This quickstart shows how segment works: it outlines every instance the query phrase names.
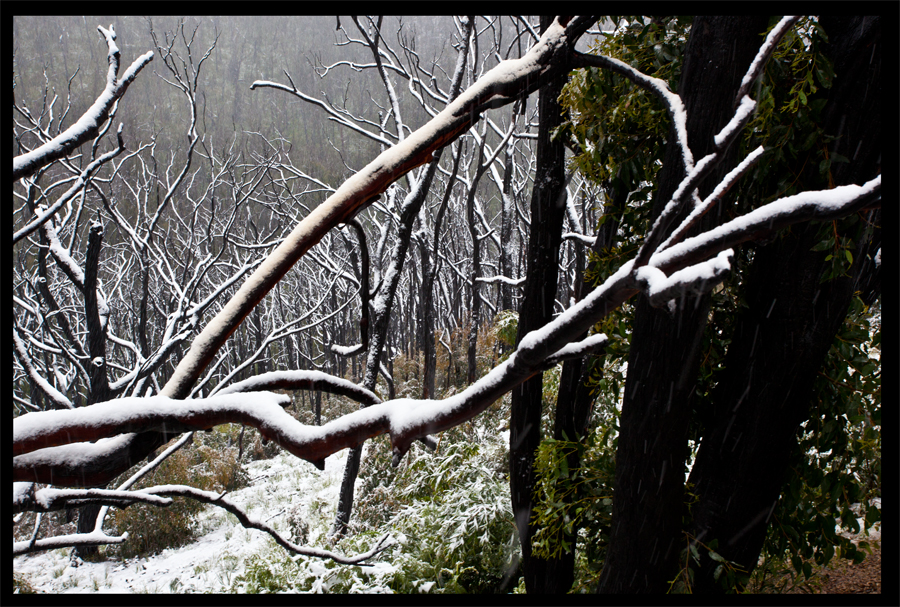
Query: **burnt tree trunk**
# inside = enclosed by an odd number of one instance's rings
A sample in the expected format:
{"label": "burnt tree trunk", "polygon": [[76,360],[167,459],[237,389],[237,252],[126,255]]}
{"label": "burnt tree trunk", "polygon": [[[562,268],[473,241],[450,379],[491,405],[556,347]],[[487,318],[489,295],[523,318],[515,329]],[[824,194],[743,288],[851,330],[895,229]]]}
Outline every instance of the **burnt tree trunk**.
{"label": "burnt tree trunk", "polygon": [[[713,395],[717,414],[700,447],[690,478],[700,499],[693,509],[692,535],[704,543],[718,538],[719,553],[751,572],[758,561],[770,517],[788,474],[788,464],[800,423],[810,418],[814,382],[856,291],[871,302],[881,289],[873,258],[880,245],[880,211],[874,211],[851,227],[837,221],[836,229],[857,243],[849,275],[820,283],[827,253],[810,251],[817,241],[818,224],[800,225],[757,251],[746,286],[745,297],[748,307],[740,317],[726,357],[725,374]],[[881,51],[879,17],[822,18],[821,23],[831,42],[824,51],[834,63],[835,79],[822,115],[825,133],[838,137],[830,146],[830,151],[853,159],[833,167],[834,185],[861,184],[880,173],[882,124],[880,81]],[[713,576],[716,564],[701,552],[702,567],[695,579],[695,592],[721,591]],[[817,170],[808,168],[800,177],[807,186],[820,179]]]}
{"label": "burnt tree trunk", "polygon": [[[111,396],[108,380],[105,349],[107,320],[100,315],[109,315],[108,308],[101,311],[98,293],[98,284],[99,258],[102,245],[103,229],[99,222],[90,226],[85,265],[84,290],[88,348],[90,358],[89,369],[91,386],[87,405],[108,401]],[[90,504],[79,509],[77,533],[91,533],[94,529],[101,506],[97,504]],[[74,550],[75,555],[81,558],[89,558],[98,554],[98,546],[76,546]]]}
{"label": "burnt tree trunk", "polygon": [[[524,297],[519,314],[517,345],[527,333],[543,326],[552,319],[558,279],[559,255],[565,206],[558,201],[565,191],[563,138],[551,142],[550,134],[562,121],[558,98],[566,79],[558,78],[551,81],[539,91],[539,122],[535,179],[531,202],[531,221]],[[510,483],[512,507],[520,537],[523,569],[527,591],[531,593],[564,592],[553,575],[553,563],[532,557],[531,549],[533,496],[535,480],[533,466],[536,450],[541,440],[542,374],[537,374],[512,391],[510,446]],[[542,31],[548,27],[552,18],[541,17]]]}
{"label": "burnt tree trunk", "polygon": [[[596,364],[600,362],[600,357],[591,356],[584,359],[569,359],[563,363],[557,397],[554,431],[554,439],[579,442],[583,440],[590,422],[590,416],[593,397],[587,383],[593,367],[592,361]],[[570,533],[561,532],[552,542],[556,545],[567,543],[571,550],[561,552],[561,558],[548,562],[548,592],[566,592],[574,581],[575,559],[577,544],[577,529]],[[620,186],[610,192],[609,204],[604,206],[604,213],[608,218],[598,230],[592,250],[600,256],[616,245],[619,219],[629,192]],[[584,262],[576,273],[575,296],[577,300],[581,299],[587,287],[584,283]],[[582,465],[578,451],[572,449],[567,456],[568,470],[576,470]],[[562,499],[567,503],[572,504],[581,496],[580,489],[574,495],[567,493]],[[587,337],[585,332],[579,339]]]}
{"label": "burnt tree trunk", "polygon": [[[674,311],[652,308],[644,296],[637,301],[618,442],[610,541],[599,590],[608,593],[667,592],[669,581],[675,577],[680,547],[687,436],[699,363],[699,345],[707,319],[709,298],[691,296],[679,302]],[[713,149],[713,137],[732,117],[733,103],[742,78],[758,50],[768,20],[764,17],[697,18],[693,22],[686,50],[679,91],[687,111],[687,131],[694,158],[698,160]],[[675,145],[668,145],[652,212],[658,216],[685,173],[680,151]],[[734,164],[736,145],[701,188],[701,199]],[[715,209],[699,223],[704,231],[719,222]],[[670,128],[669,141],[674,141],[674,130]]]}

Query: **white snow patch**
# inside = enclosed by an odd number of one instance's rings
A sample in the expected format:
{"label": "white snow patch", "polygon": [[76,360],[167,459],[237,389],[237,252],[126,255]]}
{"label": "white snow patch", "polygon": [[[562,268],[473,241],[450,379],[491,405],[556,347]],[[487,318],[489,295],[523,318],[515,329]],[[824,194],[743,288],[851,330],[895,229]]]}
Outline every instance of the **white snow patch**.
{"label": "white snow patch", "polygon": [[[269,536],[261,531],[245,529],[223,510],[208,505],[197,519],[202,533],[197,541],[181,548],[168,549],[157,555],[123,561],[83,562],[77,568],[71,566],[69,555],[71,549],[58,549],[16,557],[13,562],[14,571],[25,576],[30,584],[39,591],[54,593],[133,593],[140,592],[163,593],[216,593],[229,592],[236,577],[244,573],[250,556],[265,554],[270,545]],[[286,511],[296,508],[308,522],[311,533],[307,543],[316,544],[321,537],[316,530],[327,529],[333,515],[347,454],[345,450],[326,458],[324,472],[320,472],[286,452],[282,452],[273,459],[252,462],[246,465],[250,477],[257,480],[252,485],[229,494],[229,498],[254,517],[267,522],[286,534]]]}
{"label": "white snow patch", "polygon": [[746,118],[752,113],[756,106],[756,102],[745,94],[741,99],[740,104],[731,120],[714,138],[716,147],[721,147],[724,142],[730,137],[735,130],[739,128]]}

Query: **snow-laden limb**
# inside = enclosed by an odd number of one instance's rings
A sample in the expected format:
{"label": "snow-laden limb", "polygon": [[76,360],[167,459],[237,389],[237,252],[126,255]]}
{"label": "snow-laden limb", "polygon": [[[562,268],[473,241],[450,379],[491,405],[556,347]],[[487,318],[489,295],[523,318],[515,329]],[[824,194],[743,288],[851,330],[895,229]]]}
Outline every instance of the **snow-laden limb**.
{"label": "snow-laden limb", "polygon": [[[119,433],[163,429],[173,432],[207,428],[224,423],[240,423],[258,428],[264,437],[277,443],[296,456],[321,466],[325,457],[347,447],[355,447],[367,439],[385,433],[390,433],[396,462],[407,452],[412,442],[433,433],[449,429],[474,417],[515,386],[545,368],[547,358],[561,350],[606,314],[638,292],[630,275],[632,264],[627,263],[601,286],[546,326],[527,335],[510,358],[461,393],[442,401],[400,399],[370,406],[318,427],[301,424],[281,408],[289,402],[289,397],[263,392],[218,396],[207,399],[177,401],[160,396],[141,399],[125,398],[68,411],[30,413],[14,419],[14,454],[13,481],[51,482],[60,486],[80,486],[88,481],[96,485],[98,478],[115,470],[89,471],[92,462],[109,461],[119,451],[134,441],[136,435]],[[112,435],[119,435],[96,443],[67,444],[82,440],[93,440]],[[60,446],[42,448],[52,443]]]}
{"label": "snow-laden limb", "polygon": [[328,345],[331,352],[343,357],[348,357],[356,355],[364,351],[363,344],[359,343],[352,346],[344,346],[337,344]]}
{"label": "snow-laden limb", "polygon": [[580,358],[589,354],[596,354],[604,348],[608,342],[608,338],[604,333],[599,333],[590,336],[581,341],[568,344],[546,359],[546,367],[550,368],[568,359],[573,359]]}
{"label": "snow-laden limb", "polygon": [[587,246],[593,246],[596,241],[596,236],[591,236],[577,233],[573,232],[567,232],[562,235],[562,240],[578,240],[583,244]]}
{"label": "snow-laden limb", "polygon": [[501,275],[496,275],[489,277],[477,277],[476,280],[478,282],[492,284],[498,282],[513,286],[520,286],[524,284],[526,278],[522,277],[514,279]]}
{"label": "snow-laden limb", "polygon": [[279,389],[290,390],[316,390],[348,397],[362,404],[369,405],[380,403],[381,399],[374,393],[346,379],[317,371],[301,370],[293,371],[280,371],[264,373],[233,384],[219,391],[217,396],[246,392],[255,392]]}
{"label": "snow-laden limb", "polygon": [[715,205],[730,189],[743,174],[756,163],[764,152],[764,148],[760,146],[752,152],[736,167],[726,175],[713,191],[700,205],[696,205],[691,212],[663,243],[659,247],[660,252],[673,244],[680,241],[689,229]]}
{"label": "snow-laden limb", "polygon": [[738,106],[732,118],[720,132],[714,136],[714,143],[717,148],[722,149],[728,142],[733,140],[735,136],[747,121],[756,107],[756,102],[746,95],[741,98]]}
{"label": "snow-laden limb", "polygon": [[179,364],[163,391],[169,397],[184,397],[231,333],[243,319],[300,258],[331,229],[351,218],[387,189],[389,185],[413,169],[432,160],[432,153],[449,144],[469,128],[484,110],[509,103],[536,90],[548,77],[568,69],[574,44],[591,23],[591,19],[574,18],[554,21],[535,46],[519,59],[502,62],[479,79],[436,116],[401,142],[383,152],[374,160],[339,187],[337,191],[306,216],[245,282],[236,294],[194,340],[188,353]]}
{"label": "snow-laden limb", "polygon": [[[714,151],[701,159],[693,169],[689,170],[652,226],[643,243],[635,259],[635,265],[639,267],[647,263],[654,252],[659,249],[662,241],[671,224],[684,207],[689,196],[695,199],[694,209],[704,206],[697,193],[697,185],[714,170],[724,157],[726,151],[738,136],[751,117],[757,102],[747,97],[743,97],[731,120],[714,138],[716,147]],[[734,170],[726,179],[734,177]]]}
{"label": "snow-laden limb", "polygon": [[178,401],[162,396],[140,398],[128,397],[68,410],[32,412],[13,419],[13,454],[18,455],[50,447],[100,439],[130,432],[144,432],[165,427],[170,431],[185,431],[210,428],[223,423],[238,422],[245,419],[264,433],[269,426],[277,426],[292,417],[281,409],[290,403],[290,397],[267,392],[256,392],[247,394],[234,394],[201,399]]}
{"label": "snow-laden limb", "polygon": [[685,171],[689,172],[694,166],[694,161],[692,153],[688,145],[688,141],[686,124],[687,118],[685,107],[679,95],[671,91],[667,83],[660,79],[645,74],[620,60],[602,55],[592,55],[577,53],[577,67],[598,67],[611,70],[627,78],[642,88],[658,97],[663,103],[676,131],[677,143],[682,154]]}
{"label": "snow-laden limb", "polygon": [[29,540],[13,543],[13,556],[48,550],[78,546],[98,546],[123,543],[127,538],[129,533],[124,533],[120,536],[110,536],[102,532],[94,531],[90,533],[65,535],[33,541]]}
{"label": "snow-laden limb", "polygon": [[[293,554],[332,560],[342,564],[362,564],[393,544],[387,542],[389,535],[383,535],[369,551],[354,556],[346,556],[327,550],[296,544],[287,539],[265,522],[246,512],[223,494],[219,494],[181,485],[160,485],[136,491],[90,489],[64,490],[49,488],[33,491],[33,483],[15,483],[14,488],[13,512],[31,511],[41,513],[94,503],[123,508],[135,503],[143,503],[165,508],[173,503],[172,496],[185,497],[221,508],[234,515],[244,528],[260,530],[268,534],[280,545]],[[13,556],[39,551],[74,546],[96,546],[123,542],[128,536],[127,532],[120,536],[110,536],[98,528],[89,533],[73,534],[38,540],[34,536],[31,540],[14,543]]]}
{"label": "snow-laden limb", "polygon": [[741,85],[735,99],[735,107],[739,104],[744,96],[748,94],[750,88],[759,75],[781,39],[799,19],[799,17],[791,16],[786,16],[781,19],[770,32],[758,52],[742,80]]}
{"label": "snow-laden limb", "polygon": [[637,268],[636,277],[638,283],[654,307],[660,307],[670,300],[683,297],[687,292],[698,294],[704,294],[727,277],[731,270],[731,259],[733,255],[733,250],[729,249],[720,253],[714,258],[680,270],[668,276],[657,268],[650,265]]}
{"label": "snow-laden limb", "polygon": [[119,66],[119,50],[114,43],[115,35],[114,31],[98,27],[109,47],[108,59],[109,65],[106,87],[90,108],[71,126],[58,136],[29,152],[13,158],[13,179],[17,180],[31,176],[39,169],[67,155],[84,143],[95,137],[108,118],[110,109],[125,92],[138,73],[153,59],[153,52],[148,52],[136,59],[123,75],[121,79],[117,79]]}
{"label": "snow-laden limb", "polygon": [[829,190],[809,191],[776,200],[704,233],[687,239],[653,255],[649,264],[667,273],[703,261],[720,252],[747,241],[766,237],[787,226],[804,221],[837,219],[862,209],[878,207],[881,203],[881,175],[864,184],[839,186]]}
{"label": "snow-laden limb", "polygon": [[[83,292],[84,286],[84,273],[79,264],[72,258],[67,249],[64,248],[59,240],[57,228],[54,221],[50,220],[42,226],[42,231],[48,242],[49,250],[56,261],[58,266],[69,278],[78,289]],[[46,213],[46,208],[41,205],[37,207],[39,214]]]}
{"label": "snow-laden limb", "polygon": [[262,531],[268,534],[280,545],[294,554],[332,560],[340,564],[359,565],[363,563],[394,544],[387,542],[389,534],[383,535],[368,552],[348,557],[327,550],[296,544],[283,537],[280,533],[263,521],[252,515],[248,514],[223,494],[219,494],[181,485],[164,485],[141,490],[145,493],[150,493],[163,496],[179,496],[186,497],[224,509],[235,516],[243,527]]}
{"label": "snow-laden limb", "polygon": [[[13,513],[28,511],[37,512],[51,512],[73,507],[79,507],[88,503],[96,503],[116,506],[122,508],[137,502],[158,506],[167,506],[172,503],[172,499],[141,491],[108,490],[102,489],[66,489],[45,488],[23,495],[14,495],[13,506]],[[16,483],[21,485],[30,483]]]}

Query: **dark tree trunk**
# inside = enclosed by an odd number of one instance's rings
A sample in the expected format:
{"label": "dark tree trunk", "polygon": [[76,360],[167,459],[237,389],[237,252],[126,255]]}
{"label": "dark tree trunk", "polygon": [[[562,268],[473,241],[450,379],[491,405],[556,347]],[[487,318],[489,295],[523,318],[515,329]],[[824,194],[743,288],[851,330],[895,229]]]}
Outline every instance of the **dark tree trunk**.
{"label": "dark tree trunk", "polygon": [[[85,266],[85,281],[84,288],[86,323],[88,332],[88,350],[90,357],[90,373],[91,391],[87,405],[110,400],[110,390],[107,376],[105,343],[106,339],[106,323],[100,314],[98,292],[98,272],[100,252],[102,244],[103,228],[98,224],[93,224],[90,229]],[[108,310],[104,310],[105,314],[109,314]]]}
{"label": "dark tree trunk", "polygon": [[[387,340],[395,294],[411,239],[413,223],[425,199],[437,169],[441,153],[437,152],[432,161],[421,174],[417,190],[410,199],[405,202],[402,208],[396,246],[392,256],[391,264],[396,266],[394,277],[380,287],[386,298],[383,306],[375,306],[381,310],[375,313],[370,334],[369,347],[363,383],[363,387],[369,390],[375,390],[383,351]],[[341,487],[336,517],[332,529],[332,534],[342,535],[345,531],[352,509],[355,482],[358,475],[362,445],[350,449]],[[393,384],[389,381],[389,387],[393,395]]]}
{"label": "dark tree trunk", "polygon": [[[564,169],[564,148],[562,139],[551,141],[550,134],[562,121],[558,99],[565,80],[557,77],[540,90],[536,170],[531,203],[531,224],[524,298],[519,315],[517,343],[529,332],[543,326],[552,319],[558,276],[558,260],[565,206],[557,203],[565,188]],[[535,481],[533,466],[536,450],[541,440],[542,374],[537,374],[512,391],[510,447],[510,482],[512,506],[520,538],[526,588],[529,593],[564,592],[569,589],[555,575],[555,562],[533,558],[531,551],[533,493]],[[541,17],[542,30],[550,25],[552,18]]]}
{"label": "dark tree trunk", "polygon": [[[872,298],[881,287],[869,281],[876,273],[872,259],[880,246],[880,212],[874,213],[851,228],[835,226],[857,244],[849,276],[820,283],[827,252],[810,251],[817,242],[818,223],[797,227],[757,252],[746,285],[745,297],[748,307],[740,317],[726,358],[725,373],[714,394],[717,414],[700,447],[690,478],[700,499],[693,509],[692,534],[701,542],[719,539],[719,553],[750,571],[755,567],[764,541],[768,522],[788,473],[788,464],[800,422],[809,419],[813,393],[813,382],[846,315],[852,296],[857,290]],[[869,17],[821,18],[830,42],[825,51],[834,62],[835,78],[822,119],[825,132],[839,137],[830,148],[852,159],[850,163],[835,165],[832,176],[836,185],[866,182],[881,171],[880,19]],[[695,592],[721,591],[713,577],[716,564],[706,557],[699,575],[695,576]],[[806,184],[818,179],[816,168],[801,175]]]}
{"label": "dark tree trunk", "polygon": [[467,197],[466,208],[468,228],[472,242],[472,269],[470,281],[471,295],[470,309],[471,321],[469,330],[467,356],[467,384],[473,384],[477,378],[477,344],[481,307],[480,284],[478,280],[481,274],[480,263],[481,249],[476,220],[475,205],[475,198],[479,181],[485,171],[482,166],[484,149],[484,138],[482,138],[482,145],[479,149],[476,165],[476,172],[473,178]]}
{"label": "dark tree trunk", "polygon": [[[511,187],[513,168],[513,155],[511,145],[505,153],[505,169],[502,189],[501,224],[501,247],[499,253],[500,274],[512,278],[513,266],[511,255],[514,250],[512,246],[512,229],[517,219],[516,214],[515,203],[512,197]],[[500,282],[500,310],[512,310],[512,285]]]}
{"label": "dark tree trunk", "polygon": [[[593,397],[587,383],[593,366],[590,361],[596,357],[566,360],[563,365],[557,397],[554,433],[554,439],[581,442],[588,428]],[[628,193],[624,188],[618,188],[609,193],[610,203],[604,207],[604,213],[609,217],[598,230],[592,250],[596,253],[602,255],[616,244],[620,213],[625,205]],[[556,544],[569,543],[570,550],[561,553],[561,557],[553,564],[551,572],[561,593],[570,588],[574,580],[575,559],[577,544],[577,533],[563,533],[554,540]],[[586,288],[584,281],[584,263],[582,260],[576,273],[575,298],[580,301]],[[581,464],[579,453],[573,450],[567,457],[568,470],[577,470]],[[565,494],[564,501],[570,504],[581,497],[580,488],[575,495]],[[587,337],[586,332],[579,339]]]}
{"label": "dark tree trunk", "polygon": [[[90,357],[89,370],[91,386],[87,406],[111,399],[107,373],[105,344],[106,338],[106,322],[100,315],[98,288],[98,273],[100,252],[102,245],[103,228],[98,224],[93,224],[90,228],[85,264],[84,292],[88,347]],[[93,531],[100,509],[100,505],[90,504],[80,508],[77,527],[77,533],[89,533]],[[74,550],[75,555],[81,558],[92,557],[98,553],[97,546],[77,546]]]}
{"label": "dark tree trunk", "polygon": [[422,399],[428,399],[433,398],[435,391],[435,380],[436,364],[434,330],[433,282],[435,274],[428,246],[424,240],[420,240],[419,245],[423,276],[422,285],[422,322],[420,326],[423,355],[423,366]]}
{"label": "dark tree trunk", "polygon": [[430,254],[426,242],[422,242],[423,274],[423,332],[424,367],[423,380],[423,399],[435,398],[436,367],[435,318],[434,299],[433,295],[434,283],[440,264],[437,252],[440,241],[440,233],[443,221],[458,170],[463,151],[463,146],[459,144],[454,161],[453,170],[447,183],[441,203],[435,218],[433,238]]}
{"label": "dark tree trunk", "polygon": [[[608,593],[665,592],[676,571],[680,544],[687,436],[699,362],[699,347],[708,312],[708,296],[680,301],[673,315],[669,310],[653,309],[644,296],[637,301],[616,458],[615,488],[610,542],[599,590]],[[679,90],[687,111],[689,140],[695,160],[712,150],[713,137],[731,118],[734,99],[742,78],[760,46],[760,33],[765,31],[767,18],[697,18],[691,28]],[[657,216],[685,174],[680,152],[674,144],[667,147],[653,214]],[[736,145],[701,190],[701,199],[733,165]],[[718,222],[717,212],[710,212],[701,223],[705,230]],[[670,129],[670,141],[674,140],[674,131]]]}

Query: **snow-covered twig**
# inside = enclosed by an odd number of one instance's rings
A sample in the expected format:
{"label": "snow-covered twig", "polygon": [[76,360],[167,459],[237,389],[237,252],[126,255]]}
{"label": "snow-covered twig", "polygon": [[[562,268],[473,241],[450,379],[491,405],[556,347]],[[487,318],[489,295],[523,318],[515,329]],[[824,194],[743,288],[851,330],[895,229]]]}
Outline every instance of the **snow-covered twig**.
{"label": "snow-covered twig", "polygon": [[13,331],[14,350],[21,364],[28,374],[30,378],[35,384],[48,398],[58,409],[70,409],[74,408],[74,404],[64,395],[54,388],[37,370],[34,366],[23,341],[20,336],[17,324],[14,322]]}
{"label": "snow-covered twig", "polygon": [[[172,496],[184,497],[219,507],[234,515],[244,528],[260,530],[268,534],[280,545],[294,554],[332,560],[342,564],[361,564],[392,545],[387,543],[388,535],[383,535],[369,551],[354,556],[345,556],[326,550],[296,544],[286,539],[276,530],[265,522],[247,513],[223,494],[205,491],[182,485],[162,485],[135,491],[90,489],[66,490],[47,488],[34,491],[32,483],[17,483],[14,489],[14,512],[32,511],[41,513],[94,503],[116,506],[122,508],[138,502],[166,508],[173,503]],[[117,537],[107,535],[98,528],[89,533],[73,534],[40,540],[34,539],[14,543],[13,556],[44,550],[75,546],[95,546],[122,542],[129,537],[127,533]],[[24,485],[31,487],[18,487]]]}
{"label": "snow-covered twig", "polygon": [[713,191],[701,204],[696,206],[691,212],[661,245],[658,250],[662,251],[681,240],[689,229],[715,205],[730,189],[742,175],[758,161],[764,151],[761,145],[748,155],[737,167],[727,174]]}
{"label": "snow-covered twig", "polygon": [[568,344],[546,359],[546,368],[550,368],[560,363],[565,360],[581,358],[589,354],[597,354],[604,348],[608,342],[608,338],[605,334],[599,333],[590,336],[581,341]]}
{"label": "snow-covered twig", "polygon": [[760,48],[750,67],[742,80],[741,85],[735,99],[735,107],[737,107],[744,96],[748,94],[750,88],[761,73],[763,68],[775,49],[778,43],[790,29],[799,19],[799,17],[789,16],[785,16],[770,32],[763,44]]}
{"label": "snow-covered twig", "polygon": [[140,491],[111,490],[99,489],[66,489],[44,488],[30,493],[29,499],[13,499],[13,513],[28,511],[39,512],[47,512],[56,511],[72,507],[79,507],[89,503],[93,503],[116,506],[122,508],[137,502],[158,506],[167,506],[172,503],[171,499]]}
{"label": "snow-covered twig", "polygon": [[513,286],[520,286],[525,283],[525,278],[521,277],[518,279],[514,279],[500,275],[488,277],[477,277],[476,280],[478,282],[491,284],[499,282]]}
{"label": "snow-covered twig", "polygon": [[94,531],[89,533],[65,535],[31,541],[13,542],[13,556],[54,549],[78,546],[98,546],[123,543],[128,537],[127,532],[119,536],[110,536],[101,532]]}
{"label": "snow-covered twig", "polygon": [[295,371],[281,371],[264,373],[233,384],[219,391],[218,395],[265,391],[278,389],[291,390],[303,389],[308,390],[316,390],[348,397],[362,404],[368,405],[380,403],[381,399],[374,393],[346,379],[317,371],[299,370]]}
{"label": "snow-covered twig", "polygon": [[573,232],[567,232],[562,235],[562,240],[576,240],[587,246],[593,246],[596,241],[596,236],[590,236]]}
{"label": "snow-covered twig", "polygon": [[101,156],[92,162],[84,169],[71,187],[54,203],[48,208],[40,212],[37,218],[13,234],[13,243],[15,244],[36,230],[51,217],[65,204],[81,192],[92,174],[101,166],[116,157],[125,149],[122,137],[122,124],[120,124],[117,133],[117,147]]}

